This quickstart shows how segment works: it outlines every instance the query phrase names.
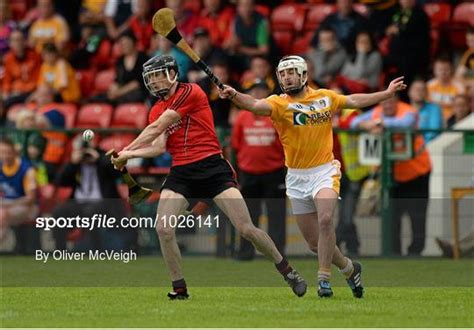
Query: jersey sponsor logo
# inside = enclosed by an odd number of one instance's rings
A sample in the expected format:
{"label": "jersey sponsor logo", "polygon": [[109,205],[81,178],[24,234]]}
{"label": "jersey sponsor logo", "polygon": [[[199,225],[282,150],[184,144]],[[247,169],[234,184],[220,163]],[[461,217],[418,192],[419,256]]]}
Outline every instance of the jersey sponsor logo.
{"label": "jersey sponsor logo", "polygon": [[324,124],[330,122],[331,122],[331,113],[330,111],[311,113],[313,114],[308,114],[300,112],[293,112],[293,125],[296,126],[314,126]]}
{"label": "jersey sponsor logo", "polygon": [[172,124],[166,129],[165,133],[167,137],[171,135],[181,128],[182,124],[182,120],[180,118],[180,120]]}
{"label": "jersey sponsor logo", "polygon": [[328,108],[331,104],[329,97],[324,97],[315,100],[311,103],[307,105],[299,103],[291,103],[289,104],[287,109],[297,111],[308,114],[315,111],[319,111]]}

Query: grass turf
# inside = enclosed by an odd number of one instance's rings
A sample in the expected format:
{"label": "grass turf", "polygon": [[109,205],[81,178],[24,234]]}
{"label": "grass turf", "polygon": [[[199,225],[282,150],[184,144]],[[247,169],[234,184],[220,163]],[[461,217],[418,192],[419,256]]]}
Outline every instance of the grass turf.
{"label": "grass turf", "polygon": [[[310,284],[310,290],[304,298],[296,298],[264,259],[246,263],[210,258],[184,258],[184,269],[192,298],[187,301],[168,301],[165,296],[169,288],[166,273],[161,259],[140,257],[137,261],[126,265],[115,262],[56,262],[43,265],[28,258],[0,258],[2,277],[0,323],[2,327],[361,327],[474,327],[474,289],[473,262],[467,259],[459,262],[437,259],[372,259],[362,260],[364,267],[364,281],[367,288],[365,298],[358,300],[353,297],[338,273],[334,275],[334,298],[321,300],[315,296],[315,260],[300,259],[293,262]],[[112,280],[109,287],[91,287],[98,283],[104,284],[107,276]],[[266,279],[267,285],[253,281],[253,277]],[[64,278],[71,286],[65,286],[61,279],[53,281],[54,276]],[[49,277],[49,287],[44,286]],[[29,278],[30,288],[25,285]]]}

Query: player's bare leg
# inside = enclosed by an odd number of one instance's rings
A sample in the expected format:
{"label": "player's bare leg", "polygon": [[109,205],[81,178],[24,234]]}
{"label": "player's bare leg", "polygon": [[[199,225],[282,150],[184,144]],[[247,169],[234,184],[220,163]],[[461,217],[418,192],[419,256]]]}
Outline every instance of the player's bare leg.
{"label": "player's bare leg", "polygon": [[157,211],[157,222],[156,229],[159,239],[161,251],[169,272],[170,277],[172,281],[173,291],[168,294],[170,299],[184,299],[188,297],[186,286],[181,267],[181,254],[177,242],[174,227],[170,225],[170,216],[179,216],[186,208],[188,203],[184,196],[180,194],[167,189],[164,189],[161,193]]}
{"label": "player's bare leg", "polygon": [[249,240],[255,247],[259,251],[274,262],[277,268],[291,287],[294,293],[299,296],[303,296],[306,292],[307,286],[303,278],[289,265],[287,260],[279,253],[274,243],[265,231],[258,228],[253,224],[246,204],[239,190],[235,188],[229,188],[214,198],[215,203],[227,216],[235,227],[245,239]]}
{"label": "player's bare leg", "polygon": [[[304,238],[307,243],[310,250],[318,254],[319,230],[318,218],[317,213],[309,213],[311,214],[296,215],[296,221],[299,228]],[[332,263],[340,269],[344,269],[347,265],[348,262],[337,246],[336,246],[333,254]]]}

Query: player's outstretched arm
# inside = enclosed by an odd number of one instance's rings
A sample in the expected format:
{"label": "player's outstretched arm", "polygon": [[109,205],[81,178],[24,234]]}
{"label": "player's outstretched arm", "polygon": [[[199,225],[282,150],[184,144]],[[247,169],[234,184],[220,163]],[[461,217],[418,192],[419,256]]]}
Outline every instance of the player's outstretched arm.
{"label": "player's outstretched arm", "polygon": [[223,89],[219,90],[220,97],[231,100],[235,105],[241,109],[250,111],[258,115],[267,116],[271,115],[272,108],[270,104],[264,99],[256,99],[249,95],[241,93],[237,91],[233,88],[229,86],[225,85]]}
{"label": "player's outstretched arm", "polygon": [[399,91],[406,89],[408,87],[404,84],[403,77],[398,77],[390,82],[390,84],[386,90],[384,91],[367,94],[352,94],[348,96],[347,100],[346,107],[351,108],[362,108],[374,105],[379,103],[392,97]]}
{"label": "player's outstretched arm", "polygon": [[148,125],[140,134],[135,140],[122,150],[134,150],[142,148],[149,146],[152,142],[165,132],[166,129],[172,124],[178,121],[181,117],[176,111],[168,109],[154,122]]}

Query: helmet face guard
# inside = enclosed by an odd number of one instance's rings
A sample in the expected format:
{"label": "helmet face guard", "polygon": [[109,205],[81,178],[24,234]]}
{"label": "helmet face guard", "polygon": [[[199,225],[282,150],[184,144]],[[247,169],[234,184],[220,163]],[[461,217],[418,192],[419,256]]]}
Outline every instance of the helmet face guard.
{"label": "helmet face guard", "polygon": [[[289,95],[293,95],[297,94],[302,91],[307,82],[307,66],[306,62],[302,57],[298,56],[286,56],[281,59],[277,67],[276,73],[279,84],[283,92]],[[280,73],[283,71],[289,69],[294,69],[300,77],[299,85],[287,88],[283,86],[283,85]]]}
{"label": "helmet face guard", "polygon": [[[163,56],[156,56],[147,61],[143,66],[143,70],[142,75],[145,86],[150,93],[151,94],[156,97],[163,99],[167,96],[170,90],[173,85],[177,80],[179,73],[177,64],[175,59],[170,56],[165,55]],[[175,72],[175,76],[172,79],[170,72],[171,68]],[[165,80],[166,78],[167,84],[159,84],[157,83]]]}

